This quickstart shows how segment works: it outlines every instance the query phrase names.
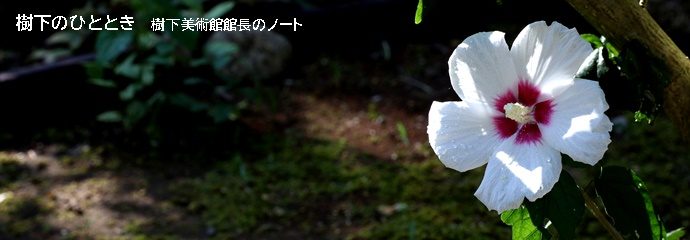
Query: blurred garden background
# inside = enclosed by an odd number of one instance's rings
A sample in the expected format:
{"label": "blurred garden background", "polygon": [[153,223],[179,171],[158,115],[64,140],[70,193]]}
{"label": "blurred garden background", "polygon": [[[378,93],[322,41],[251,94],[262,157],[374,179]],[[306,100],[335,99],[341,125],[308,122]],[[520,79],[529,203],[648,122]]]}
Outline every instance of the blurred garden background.
{"label": "blurred garden background", "polygon": [[[461,173],[443,167],[429,146],[426,131],[428,110],[432,101],[459,100],[449,85],[447,61],[454,48],[466,37],[479,31],[505,31],[509,43],[526,24],[540,20],[557,21],[584,33],[599,34],[564,1],[425,1],[423,23],[413,24],[417,0],[172,0],[133,0],[81,1],[21,1],[0,3],[2,31],[0,43],[0,239],[510,239],[510,228],[473,196],[482,176],[484,168]],[[607,113],[614,123],[613,142],[600,165],[625,165],[635,170],[648,186],[657,212],[670,229],[690,226],[690,150],[663,114],[650,125],[632,121],[637,86],[614,80],[600,82],[611,108]],[[209,17],[263,19],[270,27],[271,23],[298,21],[302,26],[278,26],[271,31],[215,32],[151,31],[152,18]],[[39,30],[37,18],[32,31],[17,31],[17,14],[46,14],[56,16],[133,16],[133,31]],[[648,10],[685,53],[690,52],[690,2],[678,0],[649,0]],[[609,239],[604,230],[588,212],[578,231],[583,238]],[[583,187],[595,175],[597,168],[566,168]]]}

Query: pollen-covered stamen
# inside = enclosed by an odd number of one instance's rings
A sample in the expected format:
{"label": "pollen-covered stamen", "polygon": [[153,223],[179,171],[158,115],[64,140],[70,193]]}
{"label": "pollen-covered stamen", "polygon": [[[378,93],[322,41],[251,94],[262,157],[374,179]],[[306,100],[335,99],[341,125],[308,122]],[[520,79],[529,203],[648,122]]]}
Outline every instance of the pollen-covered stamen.
{"label": "pollen-covered stamen", "polygon": [[504,105],[505,114],[506,118],[513,120],[521,124],[529,123],[535,121],[532,112],[532,108],[521,104],[522,103],[509,103]]}

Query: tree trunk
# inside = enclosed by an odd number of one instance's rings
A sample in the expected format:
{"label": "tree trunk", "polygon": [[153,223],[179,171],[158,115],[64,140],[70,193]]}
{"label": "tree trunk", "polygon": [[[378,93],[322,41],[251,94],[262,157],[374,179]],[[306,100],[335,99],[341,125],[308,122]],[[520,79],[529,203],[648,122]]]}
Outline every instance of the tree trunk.
{"label": "tree trunk", "polygon": [[[660,27],[646,10],[633,0],[567,0],[587,21],[616,46],[621,47],[632,42],[638,42],[654,57],[661,60],[668,71],[667,75],[670,81],[664,91],[664,108],[667,114],[678,128],[686,141],[690,142],[690,60]],[[659,84],[663,83],[659,79]]]}

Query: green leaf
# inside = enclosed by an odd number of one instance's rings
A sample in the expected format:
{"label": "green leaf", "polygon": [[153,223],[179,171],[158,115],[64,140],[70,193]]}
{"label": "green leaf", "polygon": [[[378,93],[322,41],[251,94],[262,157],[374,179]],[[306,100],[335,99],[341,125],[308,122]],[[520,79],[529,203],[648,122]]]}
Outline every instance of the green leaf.
{"label": "green leaf", "polygon": [[506,211],[501,214],[501,220],[508,225],[512,226],[512,239],[517,240],[538,240],[542,239],[542,232],[539,231],[530,218],[530,215],[528,211],[524,206],[521,206],[517,209]]}
{"label": "green leaf", "polygon": [[204,83],[205,80],[201,78],[195,77],[189,77],[183,81],[184,84],[190,86],[197,85],[203,83]]}
{"label": "green leaf", "polygon": [[225,68],[232,58],[233,54],[239,49],[236,44],[230,42],[220,41],[211,41],[206,44],[205,49],[205,55],[209,58],[212,65],[215,70],[221,70]]}
{"label": "green leaf", "polygon": [[188,111],[197,112],[208,109],[208,104],[204,102],[198,100],[186,94],[179,93],[171,96],[170,99],[171,103],[180,107],[190,110]]}
{"label": "green leaf", "polygon": [[664,227],[661,220],[659,216],[655,214],[653,204],[647,188],[645,184],[641,178],[633,171],[629,170],[630,174],[632,175],[633,181],[636,187],[637,187],[637,191],[641,196],[643,198],[647,215],[652,232],[652,236],[657,239],[663,238],[666,234]]}
{"label": "green leaf", "polygon": [[415,15],[415,24],[420,24],[422,22],[423,6],[423,0],[419,0],[418,3]]}
{"label": "green leaf", "polygon": [[160,91],[154,94],[146,101],[146,105],[150,107],[151,107],[157,104],[158,103],[165,101],[166,97],[166,95],[164,92]]}
{"label": "green leaf", "polygon": [[46,44],[50,45],[59,44],[67,44],[70,50],[75,50],[81,45],[84,38],[80,32],[71,30],[56,32],[46,39]]}
{"label": "green leaf", "polygon": [[595,187],[597,194],[601,199],[604,205],[606,212],[613,220],[613,225],[624,237],[629,238],[637,237],[640,239],[663,239],[665,235],[663,227],[659,218],[655,213],[646,187],[642,180],[631,170],[623,167],[613,166],[602,168],[600,175],[595,180]]}
{"label": "green leaf", "polygon": [[582,220],[585,208],[584,200],[582,196],[579,188],[572,177],[565,171],[561,171],[559,179],[550,192],[543,197],[533,202],[525,202],[525,205],[528,210],[534,225],[544,234],[549,234],[546,229],[546,225],[549,220],[555,228],[558,234],[558,239],[575,239],[575,230]]}
{"label": "green leaf", "polygon": [[678,240],[685,235],[685,231],[683,228],[679,228],[677,229],[667,233],[666,236],[666,240]]}
{"label": "green leaf", "polygon": [[157,54],[149,56],[146,60],[146,63],[153,65],[173,66],[174,64],[175,59],[171,56],[162,56],[162,54]]}
{"label": "green leaf", "polygon": [[87,74],[89,78],[102,78],[103,76],[103,66],[100,65],[100,64],[93,62],[88,62],[83,65]]}
{"label": "green leaf", "polygon": [[32,51],[29,57],[29,59],[36,60],[40,60],[46,63],[52,63],[63,57],[71,55],[71,51],[67,49],[63,49],[61,48],[59,49],[40,49]]}
{"label": "green leaf", "polygon": [[588,42],[593,45],[594,45],[593,48],[598,48],[602,46],[603,46],[603,44],[599,37],[593,34],[581,34],[581,37]]}
{"label": "green leaf", "polygon": [[134,79],[138,79],[141,72],[141,68],[140,65],[134,63],[134,61],[137,56],[138,55],[134,53],[129,55],[126,59],[115,67],[114,72],[119,75]]}
{"label": "green leaf", "polygon": [[619,56],[619,51],[615,48],[611,42],[607,40],[604,36],[600,36],[602,37],[600,39],[604,46],[607,50],[608,52],[608,56],[610,60],[617,61],[617,60]]}
{"label": "green leaf", "polygon": [[404,145],[408,145],[410,144],[407,131],[406,128],[403,123],[398,121],[396,124],[396,127],[398,134]]}
{"label": "green leaf", "polygon": [[182,0],[181,3],[185,5],[191,9],[195,11],[201,12],[203,9],[203,1],[197,0]]}
{"label": "green leaf", "polygon": [[164,42],[160,36],[154,32],[145,32],[143,33],[139,33],[137,36],[137,46],[143,49],[151,49],[157,46],[163,42]]}
{"label": "green leaf", "polygon": [[215,6],[204,15],[204,18],[208,19],[217,18],[218,18],[222,16],[228,12],[235,6],[235,2],[230,1],[226,2],[220,3]]}
{"label": "green leaf", "polygon": [[125,128],[130,129],[134,127],[141,119],[145,117],[149,109],[148,105],[147,105],[140,101],[134,101],[129,104],[128,105],[126,109],[126,118],[123,120]]}
{"label": "green leaf", "polygon": [[72,34],[76,31],[61,31],[53,34],[48,37],[45,42],[49,45],[64,43],[66,44],[70,43],[73,38]]}
{"label": "green leaf", "polygon": [[104,65],[108,64],[122,53],[127,50],[130,45],[132,41],[134,36],[132,31],[101,31],[98,35],[96,39],[95,47],[96,57],[96,61]]}
{"label": "green leaf", "polygon": [[97,116],[97,120],[103,122],[118,122],[122,121],[122,117],[120,113],[116,111],[108,111],[102,113]]}
{"label": "green leaf", "polygon": [[224,122],[230,120],[236,120],[238,117],[238,112],[236,108],[231,105],[221,104],[223,105],[216,105],[209,109],[208,114],[213,118],[216,123],[219,123]]}
{"label": "green leaf", "polygon": [[650,124],[661,111],[664,97],[664,91],[670,80],[668,73],[668,68],[662,61],[651,54],[649,49],[645,48],[639,41],[632,41],[624,46],[625,51],[621,52],[619,65],[628,79],[624,84],[635,86],[638,94],[630,94],[637,98],[636,109],[640,114],[635,114],[642,118],[638,120],[647,120]]}
{"label": "green leaf", "polygon": [[647,124],[651,124],[653,120],[654,119],[641,111],[639,110],[634,112],[634,121],[637,122],[646,122]]}
{"label": "green leaf", "polygon": [[107,79],[97,78],[92,78],[88,80],[90,81],[89,82],[95,85],[102,87],[111,88],[115,88],[116,86],[115,82],[111,80]]}
{"label": "green leaf", "polygon": [[209,64],[210,60],[206,58],[196,58],[198,59],[193,59],[189,61],[189,65],[192,67],[199,67],[204,65]]}
{"label": "green leaf", "polygon": [[142,89],[142,85],[136,83],[132,83],[134,84],[131,84],[126,88],[120,92],[120,98],[125,101],[132,100],[138,91]]}
{"label": "green leaf", "polygon": [[[129,2],[133,8],[133,12],[136,13],[135,19],[147,19],[147,21],[135,21],[135,24],[140,24],[140,26],[148,26],[149,21],[153,18],[180,18],[182,14],[178,6],[175,5],[177,1],[163,0],[130,0]],[[202,3],[198,0],[186,0],[182,2],[194,2],[199,5],[199,9]]]}
{"label": "green leaf", "polygon": [[141,69],[141,82],[145,85],[150,85],[154,83],[155,77],[154,70],[155,72],[155,67],[154,65],[150,65],[146,64],[148,65],[143,65]]}
{"label": "green leaf", "polygon": [[[194,50],[196,47],[200,32],[196,31],[180,31],[174,30],[176,31],[171,31],[171,35],[170,35],[176,42],[187,50],[190,51]],[[175,46],[169,45],[173,48]]]}
{"label": "green leaf", "polygon": [[161,41],[160,43],[155,46],[156,52],[157,54],[152,56],[167,56],[165,57],[171,56],[173,55],[175,51],[175,47],[174,42],[168,41]]}

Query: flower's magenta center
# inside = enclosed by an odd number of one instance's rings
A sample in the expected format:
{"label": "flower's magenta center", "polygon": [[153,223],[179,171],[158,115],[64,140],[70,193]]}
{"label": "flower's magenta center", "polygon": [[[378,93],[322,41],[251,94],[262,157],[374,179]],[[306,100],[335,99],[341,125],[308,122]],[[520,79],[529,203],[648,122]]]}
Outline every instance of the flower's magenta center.
{"label": "flower's magenta center", "polygon": [[516,134],[516,143],[532,143],[541,141],[541,132],[538,126],[544,126],[549,124],[554,105],[552,99],[544,99],[539,89],[531,83],[523,80],[518,83],[517,90],[517,97],[514,91],[509,90],[494,100],[494,108],[502,114],[493,118],[494,124],[500,137],[505,139]]}

